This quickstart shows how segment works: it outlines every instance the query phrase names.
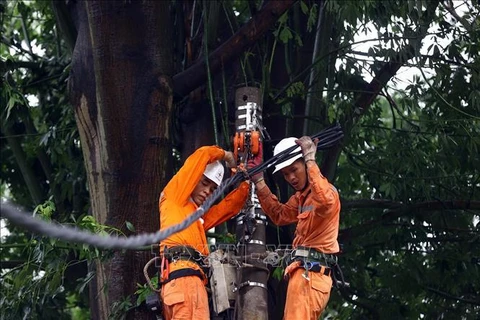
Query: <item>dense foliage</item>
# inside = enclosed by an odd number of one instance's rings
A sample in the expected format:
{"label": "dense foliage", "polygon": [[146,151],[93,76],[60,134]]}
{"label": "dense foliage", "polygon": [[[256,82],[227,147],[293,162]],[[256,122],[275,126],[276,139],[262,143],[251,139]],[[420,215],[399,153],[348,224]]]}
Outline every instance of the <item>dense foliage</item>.
{"label": "dense foliage", "polygon": [[[341,146],[322,155],[319,160],[325,173],[339,189],[342,197],[341,231],[339,237],[344,252],[340,260],[349,287],[334,290],[325,317],[332,319],[475,319],[480,312],[479,253],[480,174],[478,156],[480,144],[480,10],[476,1],[298,1],[256,43],[218,74],[214,70],[198,94],[178,98],[172,144],[176,151],[181,150],[183,137],[212,131],[210,126],[191,127],[199,113],[215,110],[220,114],[211,140],[226,147],[232,132],[232,88],[242,83],[259,83],[264,93],[264,120],[273,140],[265,142],[267,149],[284,136],[312,134],[338,120],[346,134]],[[68,15],[49,1],[0,1],[1,24],[0,63],[2,89],[0,93],[1,121],[0,151],[1,155],[0,186],[3,198],[8,198],[46,219],[71,224],[96,232],[120,232],[98,223],[91,215],[82,147],[67,89],[75,32],[59,31]],[[90,265],[109,259],[109,253],[33,235],[2,220],[10,232],[3,228],[0,249],[1,319],[88,319],[87,286],[95,275]],[[258,1],[199,1],[199,6],[172,1],[175,41],[175,73],[185,71],[224,42],[263,8]],[[139,291],[125,293],[125,301],[118,301],[111,309],[112,318],[118,317],[142,302],[147,287],[139,283]],[[185,20],[193,33],[185,34],[181,26]],[[124,221],[127,230],[139,228]],[[285,188],[280,185],[279,192],[285,198]]]}
{"label": "dense foliage", "polygon": [[[85,173],[73,111],[69,105],[66,93],[66,82],[68,75],[68,66],[71,56],[57,30],[52,10],[48,2],[1,1],[2,40],[0,45],[2,80],[2,89],[0,93],[1,116],[2,202],[5,197],[33,210],[38,205],[37,214],[46,218],[73,224],[83,225],[88,202],[88,192],[85,188]],[[0,256],[2,260],[1,291],[2,319],[11,318],[51,319],[56,317],[67,318],[71,315],[82,314],[81,309],[87,310],[88,300],[85,294],[85,286],[88,282],[87,259],[94,259],[97,255],[88,253],[91,249],[74,246],[51,239],[35,236],[10,226],[8,236],[2,221],[2,243]]]}

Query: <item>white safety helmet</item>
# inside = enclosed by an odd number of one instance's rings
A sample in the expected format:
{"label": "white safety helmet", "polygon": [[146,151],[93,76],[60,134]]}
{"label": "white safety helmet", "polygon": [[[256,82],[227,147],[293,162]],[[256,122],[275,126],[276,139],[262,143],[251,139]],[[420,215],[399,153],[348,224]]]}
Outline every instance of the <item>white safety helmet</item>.
{"label": "white safety helmet", "polygon": [[215,161],[215,162],[208,164],[203,174],[209,179],[219,186],[222,182],[224,174],[224,168],[222,164],[218,161]]}
{"label": "white safety helmet", "polygon": [[[275,146],[274,151],[274,156],[291,147],[297,145],[295,141],[298,139],[295,137],[289,137],[283,139]],[[275,173],[284,168],[290,165],[298,159],[304,156],[300,152],[299,154],[287,160],[277,164],[273,173]],[[301,149],[299,145],[297,149],[296,147],[292,152],[289,153],[294,153],[300,151]]]}

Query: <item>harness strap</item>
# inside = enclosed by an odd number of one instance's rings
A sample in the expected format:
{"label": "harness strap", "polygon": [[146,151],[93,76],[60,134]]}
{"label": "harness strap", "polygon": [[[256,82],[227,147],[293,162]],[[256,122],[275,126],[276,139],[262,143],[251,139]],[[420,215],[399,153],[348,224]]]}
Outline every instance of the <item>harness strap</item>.
{"label": "harness strap", "polygon": [[322,273],[327,276],[329,276],[333,274],[333,272],[331,268],[326,266],[324,266],[317,262],[304,262],[305,269],[309,271],[309,272]]}
{"label": "harness strap", "polygon": [[299,259],[293,262],[285,268],[284,275],[286,277],[290,276],[296,269],[301,268],[305,269],[305,274],[308,275],[308,272],[321,273],[327,276],[333,276],[333,269],[327,266],[321,265],[320,263],[316,262],[310,262]]}
{"label": "harness strap", "polygon": [[178,246],[171,247],[169,248],[165,248],[164,253],[163,251],[164,256],[168,259],[169,262],[176,259],[182,259],[186,260],[201,261],[203,258],[200,252],[189,246],[184,245],[180,245]]}
{"label": "harness strap", "polygon": [[196,276],[200,278],[203,282],[205,279],[203,274],[201,271],[192,269],[190,268],[184,268],[186,269],[182,269],[176,270],[171,272],[166,280],[161,283],[165,284],[173,280],[181,277],[192,276]]}
{"label": "harness strap", "polygon": [[332,254],[327,254],[312,248],[300,246],[293,250],[292,255],[293,260],[298,258],[317,262],[325,266],[331,266],[336,264],[338,260],[336,255]]}
{"label": "harness strap", "polygon": [[185,245],[180,245],[178,246],[174,246],[169,248],[165,247],[163,254],[164,258],[170,263],[174,262],[178,260],[190,261],[196,264],[206,273],[208,273],[208,266],[204,262],[204,256],[200,252],[189,246]]}

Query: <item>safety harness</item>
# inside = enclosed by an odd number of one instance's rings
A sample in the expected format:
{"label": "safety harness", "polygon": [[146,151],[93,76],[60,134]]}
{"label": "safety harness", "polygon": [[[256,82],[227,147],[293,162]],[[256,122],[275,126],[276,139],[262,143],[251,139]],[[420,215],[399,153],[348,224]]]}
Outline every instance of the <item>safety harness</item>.
{"label": "safety harness", "polygon": [[[173,280],[181,277],[190,276],[198,276],[202,281],[206,281],[206,273],[208,266],[204,262],[205,257],[198,251],[191,247],[186,245],[181,245],[168,248],[169,247],[165,247],[163,252],[162,261],[160,268],[160,273],[164,279],[160,284],[165,284]],[[169,264],[178,260],[182,260],[189,261],[196,263],[203,271],[197,270],[190,268],[185,268],[169,272]]]}

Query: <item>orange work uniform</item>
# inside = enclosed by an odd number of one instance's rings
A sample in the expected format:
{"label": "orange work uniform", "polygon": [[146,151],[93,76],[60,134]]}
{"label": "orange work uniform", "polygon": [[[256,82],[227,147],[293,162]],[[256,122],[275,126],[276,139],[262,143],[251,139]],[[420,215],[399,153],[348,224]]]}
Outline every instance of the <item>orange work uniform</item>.
{"label": "orange work uniform", "polygon": [[[161,230],[182,222],[198,208],[190,197],[194,189],[199,182],[208,164],[224,158],[225,151],[217,146],[206,146],[198,149],[187,159],[182,167],[170,181],[164,189],[159,199],[160,219]],[[226,221],[238,213],[242,208],[248,196],[249,186],[248,182],[242,182],[239,187],[231,192],[219,203],[208,210],[203,217],[182,231],[172,235],[160,243],[161,252],[165,247],[186,246],[192,247],[203,255],[209,255],[209,250],[205,231]],[[162,286],[161,296],[164,306],[164,315],[166,319],[210,319],[207,293],[205,287],[206,282],[195,276],[185,276],[170,281]],[[182,260],[169,262],[169,272],[188,268],[200,271],[204,275],[199,265],[192,261]]]}
{"label": "orange work uniform", "polygon": [[[298,191],[284,204],[280,203],[277,197],[266,187],[255,190],[263,210],[276,225],[285,225],[297,222],[293,244],[293,248],[302,247],[309,247],[327,254],[339,253],[339,245],[337,240],[339,228],[340,204],[339,194],[334,186],[322,175],[318,165],[307,165],[308,185],[303,191]],[[288,320],[305,319],[317,319],[325,308],[329,299],[332,282],[331,277],[319,272],[308,272],[309,281],[303,276],[305,271],[299,264],[295,262],[288,267],[289,278],[284,315],[284,319]]]}

